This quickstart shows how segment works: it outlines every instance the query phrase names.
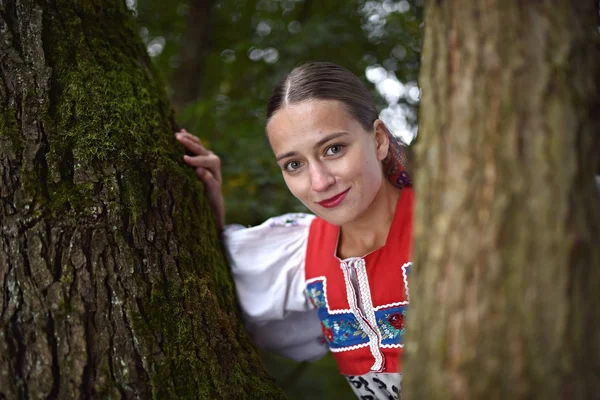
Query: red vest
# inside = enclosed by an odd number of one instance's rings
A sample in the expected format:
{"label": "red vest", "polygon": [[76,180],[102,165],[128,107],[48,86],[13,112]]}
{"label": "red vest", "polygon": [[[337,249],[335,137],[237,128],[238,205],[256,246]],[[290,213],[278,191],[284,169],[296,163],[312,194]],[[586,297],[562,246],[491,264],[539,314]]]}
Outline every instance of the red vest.
{"label": "red vest", "polygon": [[[401,353],[403,345],[404,324],[409,298],[407,279],[411,263],[410,258],[412,233],[413,189],[405,186],[401,191],[385,245],[363,257],[345,262],[336,257],[339,227],[331,224],[320,218],[315,218],[310,227],[305,265],[307,296],[318,311],[324,336],[337,362],[340,372],[345,375],[361,375],[370,371],[385,372],[401,372]],[[357,269],[358,287],[364,308],[364,312],[359,309],[356,292],[350,280],[351,268]]]}

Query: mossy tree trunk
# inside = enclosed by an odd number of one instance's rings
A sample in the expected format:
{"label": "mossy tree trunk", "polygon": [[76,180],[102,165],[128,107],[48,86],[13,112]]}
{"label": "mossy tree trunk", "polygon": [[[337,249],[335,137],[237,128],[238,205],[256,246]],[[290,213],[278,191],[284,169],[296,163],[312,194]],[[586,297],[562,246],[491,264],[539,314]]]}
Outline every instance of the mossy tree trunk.
{"label": "mossy tree trunk", "polygon": [[510,0],[445,2],[431,0],[425,4],[425,34],[420,82],[423,92],[416,166],[415,268],[411,276],[411,300],[403,392],[411,399],[597,399],[600,391],[600,203],[593,177],[598,160],[600,102],[597,1],[554,1]]}
{"label": "mossy tree trunk", "polygon": [[0,97],[1,105],[0,134],[0,399],[82,398],[227,398],[282,398],[281,392],[265,373],[239,321],[232,284],[211,213],[199,183],[181,161],[181,150],[175,145],[173,115],[123,0],[52,1],[16,0],[0,2]]}

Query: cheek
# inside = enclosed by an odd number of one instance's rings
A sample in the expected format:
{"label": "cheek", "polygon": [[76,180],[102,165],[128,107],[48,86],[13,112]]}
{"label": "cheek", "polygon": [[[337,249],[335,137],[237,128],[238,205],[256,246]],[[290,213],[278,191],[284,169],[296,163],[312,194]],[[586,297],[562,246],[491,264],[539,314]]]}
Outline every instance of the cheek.
{"label": "cheek", "polygon": [[382,170],[381,163],[374,154],[370,156],[365,156],[362,170],[363,174],[363,178],[369,186],[373,187],[377,187],[381,184],[382,176]]}
{"label": "cheek", "polygon": [[284,175],[284,180],[288,188],[292,195],[302,201],[306,195],[303,189],[303,179],[300,177],[293,177]]}

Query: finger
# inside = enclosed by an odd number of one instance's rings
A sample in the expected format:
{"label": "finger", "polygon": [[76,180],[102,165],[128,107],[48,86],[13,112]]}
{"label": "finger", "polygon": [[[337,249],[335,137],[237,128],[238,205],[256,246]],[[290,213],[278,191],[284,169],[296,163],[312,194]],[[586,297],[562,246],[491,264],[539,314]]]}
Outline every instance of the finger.
{"label": "finger", "polygon": [[194,142],[199,143],[197,144],[202,144],[201,140],[196,136],[184,130],[183,129],[182,135],[187,138]]}
{"label": "finger", "polygon": [[181,129],[177,131],[176,130],[175,135],[176,137],[185,135],[188,132],[183,129]]}
{"label": "finger", "polygon": [[220,183],[221,173],[220,169],[221,163],[219,157],[214,154],[210,154],[205,156],[203,155],[191,157],[186,155],[184,157],[184,161],[189,165],[193,167],[198,167],[209,170],[218,180]]}
{"label": "finger", "polygon": [[212,173],[215,173],[220,170],[220,161],[219,157],[213,154],[207,155],[192,156],[184,155],[184,161],[189,165],[193,167],[200,167],[211,170]]}
{"label": "finger", "polygon": [[195,169],[196,174],[201,181],[206,185],[209,191],[216,190],[220,190],[220,184],[212,172],[204,168],[199,167]]}
{"label": "finger", "polygon": [[188,150],[194,154],[203,155],[207,155],[211,153],[206,149],[199,143],[191,140],[186,136],[178,136],[177,139],[181,144],[185,146]]}
{"label": "finger", "polygon": [[175,136],[178,138],[183,137],[187,138],[199,144],[202,144],[201,140],[196,136],[190,133],[186,130],[184,129],[179,130],[181,131],[175,132]]}
{"label": "finger", "polygon": [[184,130],[182,130],[174,133],[177,138],[187,138],[193,141],[200,143],[200,139],[194,135],[193,135],[188,132]]}
{"label": "finger", "polygon": [[185,140],[187,140],[191,142],[199,145],[203,147],[205,147],[204,146],[201,140],[197,137],[191,134],[187,133],[181,133],[179,134],[178,135],[178,139],[181,138]]}

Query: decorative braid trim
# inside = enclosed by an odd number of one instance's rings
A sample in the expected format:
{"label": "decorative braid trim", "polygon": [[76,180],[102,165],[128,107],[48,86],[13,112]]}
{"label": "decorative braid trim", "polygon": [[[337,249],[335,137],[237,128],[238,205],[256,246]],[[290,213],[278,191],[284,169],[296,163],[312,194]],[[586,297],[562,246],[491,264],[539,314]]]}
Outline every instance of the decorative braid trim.
{"label": "decorative braid trim", "polygon": [[367,318],[369,322],[372,327],[376,327],[377,323],[374,311],[370,290],[370,288],[366,271],[366,267],[364,259],[359,259],[354,262],[354,267],[357,272],[357,279],[359,284],[359,288],[361,295],[362,300],[365,313]]}
{"label": "decorative braid trim", "polygon": [[[352,284],[351,280],[348,274],[348,266],[345,261],[340,263],[343,272],[346,286],[348,301],[353,313],[357,318],[362,328],[367,334],[369,338],[368,344],[375,361],[371,368],[371,371],[380,371],[383,369],[384,361],[383,355],[379,347],[380,343],[380,337],[377,326],[372,324],[369,320],[370,316],[366,316],[366,320],[359,308]],[[375,321],[374,314],[369,290],[367,281],[367,293],[366,298],[362,289],[366,276],[364,259],[361,258],[350,262],[358,263],[360,267],[362,264],[362,269],[356,268],[359,285],[363,299],[363,303],[371,305],[366,307],[365,313],[373,312],[373,321]],[[364,274],[364,279],[361,280],[361,273]]]}

